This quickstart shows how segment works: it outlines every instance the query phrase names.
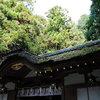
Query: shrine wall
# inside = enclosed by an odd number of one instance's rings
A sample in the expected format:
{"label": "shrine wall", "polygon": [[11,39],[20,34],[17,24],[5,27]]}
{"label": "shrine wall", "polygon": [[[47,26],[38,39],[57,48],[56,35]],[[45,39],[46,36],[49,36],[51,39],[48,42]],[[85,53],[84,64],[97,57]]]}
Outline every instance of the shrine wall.
{"label": "shrine wall", "polygon": [[76,73],[74,74],[70,74],[69,76],[65,77],[64,78],[64,85],[70,85],[82,83],[85,83],[84,76],[85,75],[81,74]]}
{"label": "shrine wall", "polygon": [[[64,85],[63,92],[64,90],[63,95],[63,99],[61,100],[85,100],[83,99],[88,100],[88,97],[93,99],[90,100],[95,100],[93,98],[100,98],[100,96],[97,94],[100,93],[100,89],[99,91],[100,85],[100,69],[96,69],[98,70],[95,70],[92,72],[92,75],[97,77],[96,80],[98,83],[99,84],[89,85],[85,84],[85,81],[84,74],[80,74],[76,73],[75,74],[71,74],[68,76],[64,78]],[[88,73],[88,77],[89,76],[91,73]],[[95,99],[97,100],[99,99]]]}

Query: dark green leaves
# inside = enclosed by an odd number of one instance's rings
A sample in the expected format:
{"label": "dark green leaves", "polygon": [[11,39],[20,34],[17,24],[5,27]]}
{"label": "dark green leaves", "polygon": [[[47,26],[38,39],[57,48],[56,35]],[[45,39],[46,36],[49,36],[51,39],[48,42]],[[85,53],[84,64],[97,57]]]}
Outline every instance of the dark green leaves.
{"label": "dark green leaves", "polygon": [[87,23],[87,32],[85,34],[87,40],[95,40],[100,38],[100,1],[98,0],[93,0],[92,2],[91,9],[91,13],[89,19]]}

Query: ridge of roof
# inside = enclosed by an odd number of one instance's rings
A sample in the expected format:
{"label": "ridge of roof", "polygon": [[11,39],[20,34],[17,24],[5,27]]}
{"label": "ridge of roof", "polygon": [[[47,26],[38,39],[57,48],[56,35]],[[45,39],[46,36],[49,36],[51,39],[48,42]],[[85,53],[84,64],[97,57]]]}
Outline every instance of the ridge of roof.
{"label": "ridge of roof", "polygon": [[38,56],[42,58],[46,58],[52,56],[53,56],[67,52],[68,52],[76,50],[80,50],[86,47],[89,47],[100,44],[100,39],[86,43],[80,45],[74,46],[67,48],[55,51],[54,52],[46,53],[38,55]]}

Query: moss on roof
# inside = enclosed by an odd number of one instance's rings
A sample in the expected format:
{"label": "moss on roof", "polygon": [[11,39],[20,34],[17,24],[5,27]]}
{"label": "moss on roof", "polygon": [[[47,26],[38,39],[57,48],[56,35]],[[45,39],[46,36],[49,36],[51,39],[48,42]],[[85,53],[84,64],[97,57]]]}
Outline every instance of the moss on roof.
{"label": "moss on roof", "polygon": [[96,45],[95,46],[89,47],[84,48],[80,50],[76,50],[68,52],[63,53],[58,55],[50,56],[52,57],[47,57],[48,60],[60,61],[61,60],[66,60],[70,59],[74,57],[83,56],[89,53],[90,53],[100,50],[100,46]]}
{"label": "moss on roof", "polygon": [[72,47],[59,50],[49,53],[47,53],[39,55],[35,55],[29,52],[30,51],[22,50],[15,50],[10,52],[10,50],[7,54],[7,51],[5,54],[4,52],[2,56],[1,54],[0,60],[1,64],[2,62],[2,61],[6,59],[3,59],[10,55],[12,55],[18,53],[17,55],[19,55],[19,56],[27,58],[28,60],[34,63],[40,63],[50,61],[48,60],[58,61],[71,59],[75,57],[83,56],[96,51],[100,50],[100,39],[98,40],[97,40],[90,42],[75,46]]}
{"label": "moss on roof", "polygon": [[[83,56],[90,53],[97,51],[99,51],[100,49],[100,40],[95,40],[97,41],[90,42],[82,45],[84,45],[83,48],[81,44],[80,46],[79,44],[80,48],[75,49],[76,47],[76,45],[74,49],[74,46],[72,50],[71,49],[70,51],[68,47],[65,52],[60,53],[56,52],[58,53],[53,55],[53,52],[51,56],[48,56],[47,55],[48,53],[46,55],[47,57],[44,56],[45,54],[42,56],[44,57],[41,56],[40,62],[45,62],[46,60],[50,60],[57,61],[66,60],[76,57]],[[68,52],[67,50],[68,49]]]}

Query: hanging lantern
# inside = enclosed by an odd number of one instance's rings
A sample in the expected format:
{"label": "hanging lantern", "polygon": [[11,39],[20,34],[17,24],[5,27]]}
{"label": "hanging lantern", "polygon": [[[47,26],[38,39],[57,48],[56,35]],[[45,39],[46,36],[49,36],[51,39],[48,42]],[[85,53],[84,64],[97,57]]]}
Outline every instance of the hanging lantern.
{"label": "hanging lantern", "polygon": [[96,84],[96,78],[99,78],[95,76],[94,76],[91,74],[88,78],[88,84],[92,84],[90,85],[95,84]]}
{"label": "hanging lantern", "polygon": [[54,82],[50,84],[50,89],[56,89],[56,83]]}

